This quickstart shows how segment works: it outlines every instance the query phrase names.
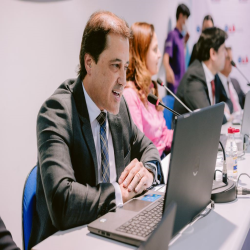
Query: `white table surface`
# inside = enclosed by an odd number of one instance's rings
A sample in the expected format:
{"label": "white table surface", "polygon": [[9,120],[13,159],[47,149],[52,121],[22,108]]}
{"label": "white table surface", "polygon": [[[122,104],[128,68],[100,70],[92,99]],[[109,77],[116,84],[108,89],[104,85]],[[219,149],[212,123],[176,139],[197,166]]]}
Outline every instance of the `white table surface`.
{"label": "white table surface", "polygon": [[[191,249],[205,249],[209,250],[214,249],[221,249],[232,250],[241,249],[244,243],[250,227],[250,195],[246,196],[240,196],[233,202],[222,204],[215,204],[215,209],[210,212],[207,216],[196,221],[191,225],[189,225],[176,236],[170,243],[170,250]],[[111,250],[128,249],[136,249],[135,247],[96,235],[89,232],[86,225],[65,231],[60,231],[49,237],[39,244],[32,248],[33,250],[68,249],[107,249]],[[243,159],[238,161],[238,172],[239,174],[244,172],[250,174],[250,154],[246,153]],[[246,176],[242,176],[241,179],[240,185],[250,188],[250,179]],[[226,130],[229,125],[228,124],[221,128]]]}

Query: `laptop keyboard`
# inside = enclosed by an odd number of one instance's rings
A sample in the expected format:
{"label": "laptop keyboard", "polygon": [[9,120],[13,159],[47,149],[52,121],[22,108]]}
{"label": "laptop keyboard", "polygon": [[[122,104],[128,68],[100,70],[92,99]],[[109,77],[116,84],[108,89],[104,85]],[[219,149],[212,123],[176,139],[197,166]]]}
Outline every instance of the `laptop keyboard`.
{"label": "laptop keyboard", "polygon": [[147,236],[156,228],[162,217],[163,205],[164,198],[161,198],[160,200],[137,215],[116,229],[118,231],[126,233],[143,237]]}

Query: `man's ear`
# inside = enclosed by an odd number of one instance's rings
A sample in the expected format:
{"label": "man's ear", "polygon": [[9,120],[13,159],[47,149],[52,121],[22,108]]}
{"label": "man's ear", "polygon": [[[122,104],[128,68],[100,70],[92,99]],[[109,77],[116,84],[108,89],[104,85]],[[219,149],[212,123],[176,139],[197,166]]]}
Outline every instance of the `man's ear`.
{"label": "man's ear", "polygon": [[85,68],[87,72],[88,75],[91,75],[91,67],[92,69],[93,60],[91,56],[87,53],[86,53],[84,57]]}
{"label": "man's ear", "polygon": [[210,52],[210,57],[214,62],[216,55],[216,50],[215,52],[214,48],[210,48],[209,54]]}

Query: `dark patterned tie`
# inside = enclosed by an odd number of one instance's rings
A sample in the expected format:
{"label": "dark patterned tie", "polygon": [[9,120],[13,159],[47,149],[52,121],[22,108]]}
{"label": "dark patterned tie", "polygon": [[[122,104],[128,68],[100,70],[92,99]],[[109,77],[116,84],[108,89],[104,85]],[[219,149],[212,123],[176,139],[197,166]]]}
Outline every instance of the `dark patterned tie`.
{"label": "dark patterned tie", "polygon": [[105,183],[109,183],[110,181],[110,172],[109,161],[108,146],[108,142],[106,134],[106,114],[105,112],[101,112],[97,118],[96,118],[100,125],[100,135],[101,153],[101,159],[102,177],[102,182]]}

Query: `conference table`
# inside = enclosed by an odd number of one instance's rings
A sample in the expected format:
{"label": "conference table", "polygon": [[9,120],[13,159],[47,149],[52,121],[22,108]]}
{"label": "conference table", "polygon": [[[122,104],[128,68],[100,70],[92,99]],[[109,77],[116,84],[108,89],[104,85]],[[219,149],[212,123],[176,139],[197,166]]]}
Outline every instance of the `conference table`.
{"label": "conference table", "polygon": [[[206,249],[204,250],[219,249],[233,250],[240,249],[250,249],[250,195],[246,195],[244,196],[238,196],[236,200],[228,203],[215,204],[214,208],[205,218],[199,218],[191,224],[188,225],[171,240],[169,247],[170,250],[191,249]],[[136,249],[136,247],[96,235],[89,232],[86,225],[63,231],[59,231],[32,248],[33,250],[68,249],[106,249],[111,250]],[[238,175],[241,173],[246,173],[250,174],[250,152],[247,152],[242,158],[238,160]],[[239,185],[250,189],[250,179],[246,176],[241,176]],[[226,133],[228,127],[232,125],[229,123],[222,126],[222,133]],[[163,162],[163,168],[168,169],[168,162],[167,160]],[[216,169],[221,169],[221,164],[216,164]],[[218,159],[217,163],[221,161]],[[217,178],[220,178],[218,174]]]}

